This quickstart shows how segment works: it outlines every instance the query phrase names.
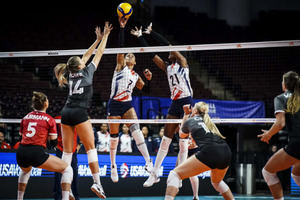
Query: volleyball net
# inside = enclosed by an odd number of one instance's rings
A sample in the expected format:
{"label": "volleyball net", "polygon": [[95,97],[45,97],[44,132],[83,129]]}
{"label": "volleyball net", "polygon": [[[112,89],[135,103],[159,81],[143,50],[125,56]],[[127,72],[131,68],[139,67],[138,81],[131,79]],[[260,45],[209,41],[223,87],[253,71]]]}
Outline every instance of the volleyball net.
{"label": "volleyball net", "polygon": [[[190,45],[141,47],[123,48],[106,48],[104,54],[94,77],[94,95],[89,113],[92,123],[96,125],[103,123],[127,123],[156,124],[160,126],[166,123],[180,123],[181,120],[169,120],[165,119],[171,102],[168,78],[152,61],[153,53],[157,54],[164,60],[168,60],[168,51],[180,51],[187,59],[190,70],[191,86],[194,92],[194,102],[204,101],[209,104],[210,115],[215,123],[220,124],[269,124],[274,122],[273,115],[273,97],[280,93],[282,74],[287,71],[299,69],[300,57],[300,40],[293,41],[277,41],[242,43]],[[69,57],[76,55],[81,56],[87,49],[67,50],[23,51],[13,52],[0,52],[0,66],[1,70],[0,85],[0,101],[1,108],[0,113],[1,117],[0,122],[9,126],[17,126],[21,118],[31,111],[31,103],[32,91],[42,91],[49,97],[50,106],[47,112],[53,116],[59,115],[67,97],[67,88],[58,88],[53,72],[54,66],[59,63],[66,63]],[[152,72],[153,76],[149,93],[145,93],[135,90],[133,94],[133,105],[140,120],[106,120],[106,105],[110,95],[112,77],[116,62],[116,53],[135,53],[137,64],[134,69],[144,80],[143,70],[147,68]],[[18,131],[12,131],[12,137],[18,135]]]}

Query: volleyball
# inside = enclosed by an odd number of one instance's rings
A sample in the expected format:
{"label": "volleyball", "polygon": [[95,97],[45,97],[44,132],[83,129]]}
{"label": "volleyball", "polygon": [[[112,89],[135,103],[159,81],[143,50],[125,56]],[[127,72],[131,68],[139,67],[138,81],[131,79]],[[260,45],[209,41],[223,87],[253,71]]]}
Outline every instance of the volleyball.
{"label": "volleyball", "polygon": [[126,18],[128,19],[132,14],[133,12],[132,6],[128,3],[121,3],[117,8],[117,13],[119,17]]}

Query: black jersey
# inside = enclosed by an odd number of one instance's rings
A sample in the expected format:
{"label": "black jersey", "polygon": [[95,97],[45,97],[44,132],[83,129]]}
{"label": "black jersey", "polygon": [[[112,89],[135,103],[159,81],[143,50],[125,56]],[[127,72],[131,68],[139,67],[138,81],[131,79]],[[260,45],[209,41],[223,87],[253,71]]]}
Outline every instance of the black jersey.
{"label": "black jersey", "polygon": [[89,108],[91,99],[93,95],[93,89],[92,84],[93,80],[93,76],[96,69],[96,66],[91,61],[91,63],[81,70],[75,73],[70,73],[68,78],[69,92],[68,98],[66,104],[69,107],[76,107]]}
{"label": "black jersey", "polygon": [[198,116],[196,116],[191,118],[190,118],[184,122],[184,123],[181,128],[182,132],[185,133],[191,133],[192,136],[198,146],[200,147],[206,144],[225,143],[226,143],[222,138],[216,135],[209,131],[209,130],[205,124],[202,117]]}
{"label": "black jersey", "polygon": [[[289,139],[295,139],[300,140],[300,111],[296,112],[298,113],[293,114],[289,113],[285,113],[286,127],[286,129],[288,132]],[[275,114],[281,112],[286,112],[288,99],[292,94],[292,93],[288,91],[286,92],[281,94],[275,97],[274,102],[274,104]]]}

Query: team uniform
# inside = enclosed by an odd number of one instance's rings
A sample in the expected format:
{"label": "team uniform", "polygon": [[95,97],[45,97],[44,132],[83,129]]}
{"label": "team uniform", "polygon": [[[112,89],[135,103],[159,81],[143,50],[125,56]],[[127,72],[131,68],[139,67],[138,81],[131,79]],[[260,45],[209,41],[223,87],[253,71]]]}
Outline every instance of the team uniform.
{"label": "team uniform", "polygon": [[98,152],[109,152],[110,150],[110,136],[109,132],[103,133],[101,131],[97,131],[98,143],[97,141],[96,148]]}
{"label": "team uniform", "polygon": [[130,135],[128,134],[121,134],[120,139],[120,152],[132,152],[132,139]]}
{"label": "team uniform", "polygon": [[133,70],[128,68],[128,66],[125,66],[120,72],[114,71],[111,88],[111,93],[107,109],[108,116],[124,116],[122,115],[131,108],[132,108],[132,93],[137,81],[138,81],[139,77],[139,75]]}
{"label": "team uniform", "polygon": [[32,166],[37,167],[41,165],[48,159],[49,155],[45,150],[47,142],[48,136],[53,135],[57,135],[56,123],[54,119],[49,115],[44,112],[38,111],[34,111],[29,113],[22,119],[20,127],[20,135],[22,135],[22,139],[16,155],[18,166],[26,168]]}
{"label": "team uniform", "polygon": [[220,137],[210,132],[206,126],[201,116],[196,116],[188,119],[182,126],[182,133],[191,133],[192,138],[194,139],[199,149],[199,151],[195,154],[196,158],[206,165],[212,169],[224,169],[229,166],[231,159],[231,151],[229,147],[225,141]]}
{"label": "team uniform", "polygon": [[[289,113],[285,113],[286,129],[288,133],[288,139],[289,139],[288,143],[284,148],[285,152],[291,156],[297,159],[300,159],[300,153],[299,149],[300,143],[300,111],[299,111],[293,115]],[[282,94],[275,97],[274,102],[275,114],[282,112],[283,112],[287,109],[287,105],[288,99],[292,94],[292,93],[288,91]]]}
{"label": "team uniform", "polygon": [[61,113],[61,123],[72,126],[79,124],[88,120],[88,115],[87,110],[90,106],[91,99],[93,95],[93,89],[92,85],[94,72],[96,71],[96,65],[92,62],[84,68],[75,73],[69,73],[68,81],[69,89],[69,94],[65,105]]}
{"label": "team uniform", "polygon": [[167,71],[166,69],[170,89],[171,95],[172,103],[168,111],[168,114],[182,118],[183,114],[184,114],[183,109],[182,110],[183,105],[189,104],[193,107],[193,102],[192,98],[193,94],[193,91],[191,87],[189,76],[189,68],[180,66],[178,63],[176,63],[167,66]]}

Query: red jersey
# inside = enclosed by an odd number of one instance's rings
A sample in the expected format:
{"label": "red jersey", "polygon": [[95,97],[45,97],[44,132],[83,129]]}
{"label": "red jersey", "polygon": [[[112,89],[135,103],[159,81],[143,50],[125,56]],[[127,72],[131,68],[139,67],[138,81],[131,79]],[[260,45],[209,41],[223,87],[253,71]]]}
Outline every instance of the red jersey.
{"label": "red jersey", "polygon": [[0,145],[0,149],[11,149],[11,148],[10,144],[7,143],[3,141]]}
{"label": "red jersey", "polygon": [[49,115],[44,112],[38,111],[34,111],[29,113],[22,119],[20,127],[20,135],[23,135],[22,136],[21,144],[39,145],[44,147],[45,148],[46,148],[47,140],[49,135],[57,135],[56,123],[54,119]]}
{"label": "red jersey", "polygon": [[[57,131],[58,135],[57,140],[57,147],[62,153],[63,151],[62,136],[61,132],[61,128],[60,124],[57,124]],[[77,147],[77,134],[75,129],[73,139],[73,148],[72,152],[74,153],[76,151]],[[55,119],[61,119],[61,116],[56,116]]]}

